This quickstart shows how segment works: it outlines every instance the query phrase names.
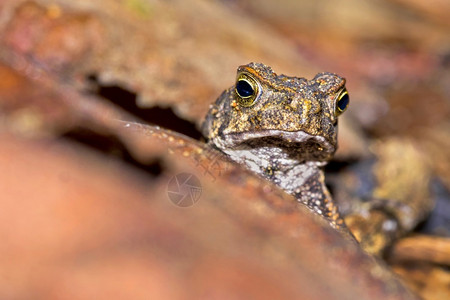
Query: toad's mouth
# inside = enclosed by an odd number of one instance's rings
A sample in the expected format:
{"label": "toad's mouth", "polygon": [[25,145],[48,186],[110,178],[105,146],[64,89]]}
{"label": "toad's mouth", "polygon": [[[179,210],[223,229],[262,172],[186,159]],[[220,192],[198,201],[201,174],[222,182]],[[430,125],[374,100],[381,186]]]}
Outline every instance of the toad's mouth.
{"label": "toad's mouth", "polygon": [[302,131],[263,130],[264,131],[234,133],[221,136],[217,138],[214,142],[220,149],[247,150],[262,148],[269,149],[278,149],[290,156],[294,156],[303,160],[316,160],[321,161],[328,160],[337,148],[325,138],[321,136],[312,135]]}

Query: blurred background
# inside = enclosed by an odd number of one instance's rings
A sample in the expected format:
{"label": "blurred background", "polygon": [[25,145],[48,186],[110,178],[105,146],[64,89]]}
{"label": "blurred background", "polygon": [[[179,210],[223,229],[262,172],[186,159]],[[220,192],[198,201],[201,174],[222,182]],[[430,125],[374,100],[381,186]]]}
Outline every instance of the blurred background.
{"label": "blurred background", "polygon": [[[82,270],[60,283],[61,290],[48,287],[29,267],[39,266],[50,280],[64,269],[42,268],[57,263],[54,259],[80,250],[79,245],[90,245],[84,251],[90,255],[92,249],[120,240],[129,233],[147,235],[136,228],[143,226],[160,238],[164,235],[161,230],[137,221],[142,202],[127,213],[121,205],[105,202],[105,197],[144,198],[164,188],[172,173],[183,168],[175,161],[193,157],[191,152],[176,152],[170,159],[167,152],[172,146],[153,141],[143,146],[142,140],[151,135],[147,132],[129,133],[118,127],[115,120],[124,120],[153,124],[181,133],[198,141],[202,140],[199,128],[210,104],[227,88],[233,85],[237,66],[251,62],[261,62],[272,67],[276,73],[311,79],[317,72],[334,72],[346,78],[351,100],[350,107],[340,119],[340,145],[335,161],[328,167],[330,188],[345,210],[353,207],[346,199],[361,196],[358,192],[366,183],[352,167],[368,166],[366,171],[371,173],[371,163],[384,153],[384,145],[395,145],[396,157],[407,154],[400,145],[412,145],[426,165],[419,171],[425,183],[419,192],[411,186],[414,195],[420,194],[434,209],[427,221],[421,220],[415,234],[438,236],[448,243],[450,232],[450,58],[450,1],[442,0],[339,0],[296,1],[292,0],[157,0],[49,1],[0,0],[0,130],[3,142],[0,182],[3,220],[0,225],[2,241],[4,280],[0,279],[0,297],[10,299],[37,294],[44,298],[78,297],[72,279],[87,290],[85,296],[97,295],[87,285],[92,273]],[[427,299],[443,299],[450,295],[449,257],[446,262],[423,262],[405,265],[396,261],[392,263],[398,274],[405,276],[408,286]],[[73,179],[74,174],[55,171],[79,166],[80,178],[88,179],[87,183]],[[169,289],[158,290],[156,282],[153,291],[170,299],[181,296]],[[80,215],[89,218],[92,203],[96,203],[91,223],[79,228]],[[130,195],[119,196],[112,187],[121,188],[119,181],[133,190]],[[395,171],[377,177],[377,181],[396,182]],[[148,266],[167,271],[159,255]],[[174,280],[178,276],[168,272],[154,281]],[[85,201],[74,209],[65,199],[81,199]],[[132,228],[126,230],[113,222],[117,217]],[[53,181],[41,172],[48,169],[57,175]],[[144,272],[132,262],[129,272]],[[179,228],[184,227],[168,213],[167,217]],[[215,221],[201,214],[194,218],[205,218],[202,224]],[[70,246],[61,248],[60,242],[63,235]],[[88,266],[109,275],[107,269]],[[117,238],[108,240],[103,230]],[[200,179],[206,185],[215,185],[210,180]],[[409,188],[398,182],[398,190]],[[102,207],[114,206],[103,214]],[[95,194],[98,188],[106,193]],[[89,241],[77,238],[89,236]]]}

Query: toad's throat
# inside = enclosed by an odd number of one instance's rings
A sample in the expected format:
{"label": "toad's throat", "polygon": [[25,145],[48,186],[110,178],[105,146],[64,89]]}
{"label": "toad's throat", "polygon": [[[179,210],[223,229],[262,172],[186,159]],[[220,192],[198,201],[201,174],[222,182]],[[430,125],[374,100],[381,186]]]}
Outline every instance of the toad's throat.
{"label": "toad's throat", "polygon": [[264,130],[265,131],[235,133],[217,137],[214,141],[214,144],[225,152],[230,154],[230,156],[235,156],[241,153],[251,152],[255,155],[262,156],[269,156],[272,161],[276,161],[280,159],[298,163],[302,163],[308,161],[313,161],[322,164],[330,159],[336,150],[335,146],[322,136],[316,136],[300,131]]}

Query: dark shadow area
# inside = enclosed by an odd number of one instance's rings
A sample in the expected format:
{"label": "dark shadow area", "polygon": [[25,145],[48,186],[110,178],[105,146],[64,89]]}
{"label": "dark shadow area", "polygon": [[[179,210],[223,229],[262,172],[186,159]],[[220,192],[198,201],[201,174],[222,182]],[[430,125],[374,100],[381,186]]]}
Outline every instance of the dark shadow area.
{"label": "dark shadow area", "polygon": [[142,163],[136,160],[129,152],[123,143],[115,136],[96,132],[90,129],[82,128],[76,128],[67,132],[60,137],[82,145],[108,156],[121,160],[155,177],[161,174],[164,168],[163,165],[162,160],[156,158],[155,160],[147,163]]}
{"label": "dark shadow area", "polygon": [[332,160],[327,164],[324,167],[324,171],[327,173],[338,173],[344,170],[345,169],[350,167],[358,162],[356,159],[354,160],[348,160],[344,161],[336,160]]}
{"label": "dark shadow area", "polygon": [[137,94],[120,86],[115,85],[107,86],[101,85],[95,75],[91,75],[87,78],[91,87],[89,93],[94,94],[110,101],[115,105],[116,105],[146,122],[156,125],[181,133],[197,140],[200,140],[202,136],[200,132],[196,127],[195,124],[176,115],[171,107],[165,108],[157,107],[157,106],[149,108],[141,108],[136,105]]}
{"label": "dark shadow area", "polygon": [[429,217],[417,227],[415,231],[426,234],[429,234],[441,236],[450,237],[450,191],[447,190],[445,186],[438,178],[434,178],[431,183],[431,187],[432,195],[434,196],[435,206],[431,213]]}

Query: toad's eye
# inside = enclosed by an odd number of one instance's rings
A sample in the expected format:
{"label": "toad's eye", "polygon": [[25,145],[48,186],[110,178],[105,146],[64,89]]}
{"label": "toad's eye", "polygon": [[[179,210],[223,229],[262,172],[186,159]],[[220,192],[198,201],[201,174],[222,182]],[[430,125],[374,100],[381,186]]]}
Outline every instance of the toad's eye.
{"label": "toad's eye", "polygon": [[238,81],[236,86],[236,90],[239,96],[243,98],[251,97],[254,93],[254,91],[251,85],[248,81],[242,79]]}
{"label": "toad's eye", "polygon": [[252,78],[246,75],[243,74],[238,77],[238,79],[236,83],[236,93],[238,97],[238,102],[241,106],[245,107],[249,107],[253,105],[255,101],[259,91],[259,86],[257,82]]}
{"label": "toad's eye", "polygon": [[335,112],[336,116],[337,116],[344,112],[347,108],[349,104],[349,97],[348,92],[344,87],[340,92],[337,98],[336,108]]}

